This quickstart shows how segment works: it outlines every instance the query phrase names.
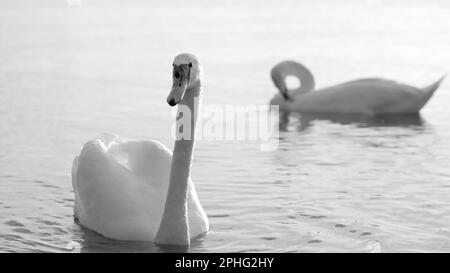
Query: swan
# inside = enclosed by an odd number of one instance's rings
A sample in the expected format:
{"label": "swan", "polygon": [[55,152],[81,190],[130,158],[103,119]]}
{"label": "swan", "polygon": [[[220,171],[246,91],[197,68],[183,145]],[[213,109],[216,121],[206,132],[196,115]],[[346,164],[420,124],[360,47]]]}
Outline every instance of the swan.
{"label": "swan", "polygon": [[[276,94],[270,101],[270,105],[279,105],[280,110],[288,112],[321,113],[352,114],[364,114],[373,116],[379,114],[401,114],[418,113],[431,97],[435,91],[440,85],[445,76],[429,86],[422,88],[418,88],[393,81],[379,78],[370,78],[354,80],[333,86],[327,87],[320,90],[314,91],[315,83],[312,73],[303,65],[297,62],[291,61],[283,61],[273,67],[271,71],[271,77],[280,94]],[[291,75],[300,79],[301,87],[289,91],[286,86],[286,77]]]}
{"label": "swan", "polygon": [[[74,160],[72,170],[72,183],[75,195],[74,214],[80,224],[111,239],[137,241],[150,241],[157,244],[189,246],[191,239],[205,233],[209,230],[208,218],[200,203],[193,183],[190,177],[190,169],[193,156],[196,115],[188,115],[194,130],[186,137],[179,137],[181,133],[177,131],[173,154],[162,144],[154,140],[132,141],[124,141],[112,134],[104,134],[88,142],[82,147],[81,152]],[[173,85],[167,101],[170,106],[178,105],[177,120],[185,115],[185,110],[196,111],[201,93],[201,69],[199,59],[191,54],[181,54],[175,57],[173,64]]]}

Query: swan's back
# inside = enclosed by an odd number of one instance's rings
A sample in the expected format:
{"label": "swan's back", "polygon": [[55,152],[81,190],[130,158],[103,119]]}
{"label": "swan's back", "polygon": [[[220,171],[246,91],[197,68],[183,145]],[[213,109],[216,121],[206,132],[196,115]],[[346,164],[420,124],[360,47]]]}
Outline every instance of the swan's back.
{"label": "swan's back", "polygon": [[361,79],[340,84],[330,87],[322,89],[316,92],[311,92],[303,95],[295,102],[293,107],[299,108],[307,112],[340,113],[363,113],[367,114],[388,113],[414,113],[419,111],[423,106],[437,87],[433,91],[424,90],[400,83],[394,81],[376,78],[369,78],[367,79]]}
{"label": "swan's back", "polygon": [[[124,240],[153,241],[156,236],[162,216],[168,189],[170,168],[172,157],[171,152],[161,143],[154,141],[113,141],[109,142],[99,138],[85,144],[79,157],[75,158],[72,173],[72,179],[75,195],[75,214],[81,224],[110,238]],[[209,226],[206,215],[199,202],[193,183],[189,180],[188,209],[191,238],[207,231]]]}

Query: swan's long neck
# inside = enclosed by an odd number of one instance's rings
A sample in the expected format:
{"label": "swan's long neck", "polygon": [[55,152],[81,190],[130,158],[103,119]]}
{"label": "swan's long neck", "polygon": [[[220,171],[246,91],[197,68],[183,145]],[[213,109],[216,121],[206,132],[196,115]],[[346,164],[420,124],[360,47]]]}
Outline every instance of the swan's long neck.
{"label": "swan's long neck", "polygon": [[[191,128],[190,132],[190,137],[186,137],[186,133],[181,132],[187,129],[185,124],[179,132],[177,128],[177,139],[175,142],[171,168],[168,192],[164,210],[161,222],[156,239],[156,243],[168,245],[189,245],[190,241],[188,217],[187,205],[188,191],[188,184],[195,140],[195,127],[201,88],[200,83],[196,86],[187,90],[182,100],[179,104],[177,114],[177,122],[182,118],[190,117]],[[187,138],[185,139],[179,139],[180,134]],[[185,111],[190,110],[190,115]]]}
{"label": "swan's long neck", "polygon": [[309,69],[303,65],[299,63],[292,61],[283,61],[272,68],[271,75],[273,81],[276,87],[282,92],[287,91],[286,84],[286,77],[291,75],[297,77],[301,84],[299,88],[293,89],[288,92],[290,97],[294,97],[314,90],[315,86],[315,81],[313,76]]}

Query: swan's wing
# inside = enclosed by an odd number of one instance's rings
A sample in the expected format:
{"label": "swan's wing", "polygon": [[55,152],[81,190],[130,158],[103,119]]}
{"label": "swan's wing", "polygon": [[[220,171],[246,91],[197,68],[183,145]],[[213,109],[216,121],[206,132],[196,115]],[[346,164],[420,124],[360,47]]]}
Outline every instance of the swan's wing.
{"label": "swan's wing", "polygon": [[358,79],[350,81],[345,82],[337,85],[335,86],[339,86],[354,85],[354,84],[361,85],[386,85],[390,86],[394,85],[398,85],[401,84],[393,80],[384,79],[380,78],[361,78],[363,79]]}
{"label": "swan's wing", "polygon": [[75,182],[74,191],[79,202],[76,209],[81,224],[106,236],[111,238],[125,240],[153,240],[155,236],[160,223],[165,199],[165,192],[144,182],[108,153],[105,145],[98,139],[84,145],[78,160],[78,167],[73,181]]}
{"label": "swan's wing", "polygon": [[410,106],[416,101],[418,97],[422,97],[422,91],[416,88],[393,81],[373,78],[371,79],[362,79],[344,83],[326,88],[303,95],[301,100],[297,102],[297,107],[305,111],[331,113],[365,113],[370,114],[394,112],[400,112],[409,111]]}
{"label": "swan's wing", "polygon": [[391,80],[374,78],[370,79],[363,79],[351,82],[349,82],[342,87],[354,92],[360,96],[366,101],[365,105],[370,105],[375,113],[416,113],[422,108],[432,95],[439,85],[433,86],[430,91],[425,88],[424,90],[408,85]]}
{"label": "swan's wing", "polygon": [[167,190],[169,178],[172,156],[171,151],[165,146],[159,142],[152,140],[144,141],[126,141],[116,142],[109,147],[108,153],[146,183],[155,187],[161,187],[162,190]]}
{"label": "swan's wing", "polygon": [[206,214],[200,202],[196,192],[194,184],[191,179],[189,179],[188,204],[188,217],[189,229],[190,237],[193,238],[198,236],[208,231],[209,229],[209,222]]}
{"label": "swan's wing", "polygon": [[[153,241],[159,227],[166,199],[172,153],[164,145],[155,141],[121,141],[117,138],[103,142],[102,137],[89,142],[83,146],[80,156],[75,158],[72,170],[72,181],[75,194],[75,214],[82,225],[113,239],[128,240]],[[206,232],[209,228],[208,219],[200,203],[193,182],[189,178],[188,211],[191,238]]]}
{"label": "swan's wing", "polygon": [[364,78],[351,81],[345,82],[329,88],[325,88],[324,90],[331,89],[335,89],[342,92],[349,90],[348,92],[377,92],[384,96],[388,93],[404,98],[405,95],[415,96],[419,97],[423,96],[423,92],[418,88],[398,82],[393,80],[378,78]]}
{"label": "swan's wing", "polygon": [[[126,167],[130,169],[134,174],[140,178],[146,183],[152,186],[160,194],[161,198],[166,199],[168,188],[172,156],[171,152],[165,145],[153,140],[148,141],[136,141],[118,142],[110,146],[109,153],[123,159],[125,153],[127,160]],[[209,224],[207,216],[200,202],[193,182],[189,177],[188,202],[188,217],[190,237],[193,238],[208,231],[209,229]],[[161,207],[161,214],[164,208]]]}
{"label": "swan's wing", "polygon": [[78,194],[78,189],[77,182],[78,184],[77,177],[79,158],[79,156],[76,156],[74,159],[72,167],[71,178],[72,176],[72,184],[74,192],[75,197],[74,198],[74,204],[75,202],[74,209],[74,217],[78,219],[80,214],[83,214],[84,209],[83,208],[81,203],[80,202]]}

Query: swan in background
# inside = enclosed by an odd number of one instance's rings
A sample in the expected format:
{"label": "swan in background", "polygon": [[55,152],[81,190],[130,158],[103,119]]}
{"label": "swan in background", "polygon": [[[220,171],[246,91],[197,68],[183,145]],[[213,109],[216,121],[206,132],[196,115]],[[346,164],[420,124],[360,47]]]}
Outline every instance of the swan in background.
{"label": "swan in background", "polygon": [[[288,112],[321,113],[352,114],[364,114],[368,115],[387,114],[401,114],[418,113],[431,97],[442,81],[445,76],[429,86],[422,88],[418,88],[389,80],[377,78],[373,78],[361,79],[347,82],[315,91],[315,83],[313,75],[306,67],[299,63],[292,61],[283,61],[272,68],[271,73],[272,80],[280,92],[273,97],[270,102],[271,105],[279,105],[280,110]],[[300,81],[301,85],[300,87],[289,91],[286,86],[286,77],[291,75],[297,77]]]}
{"label": "swan in background", "polygon": [[[208,219],[198,199],[194,185],[190,177],[190,170],[193,155],[196,115],[190,114],[193,128],[189,139],[177,137],[175,142],[173,154],[162,144],[154,140],[132,141],[122,141],[114,135],[104,135],[88,142],[83,146],[80,155],[74,159],[72,171],[72,182],[75,195],[74,213],[80,224],[105,236],[116,240],[150,241],[164,245],[189,245],[190,239],[208,231],[209,227]],[[181,54],[175,57],[173,64],[173,87],[167,99],[168,105],[173,106],[179,104],[177,118],[183,117],[187,107],[193,114],[197,109],[201,91],[200,64],[197,58],[190,54]]]}

